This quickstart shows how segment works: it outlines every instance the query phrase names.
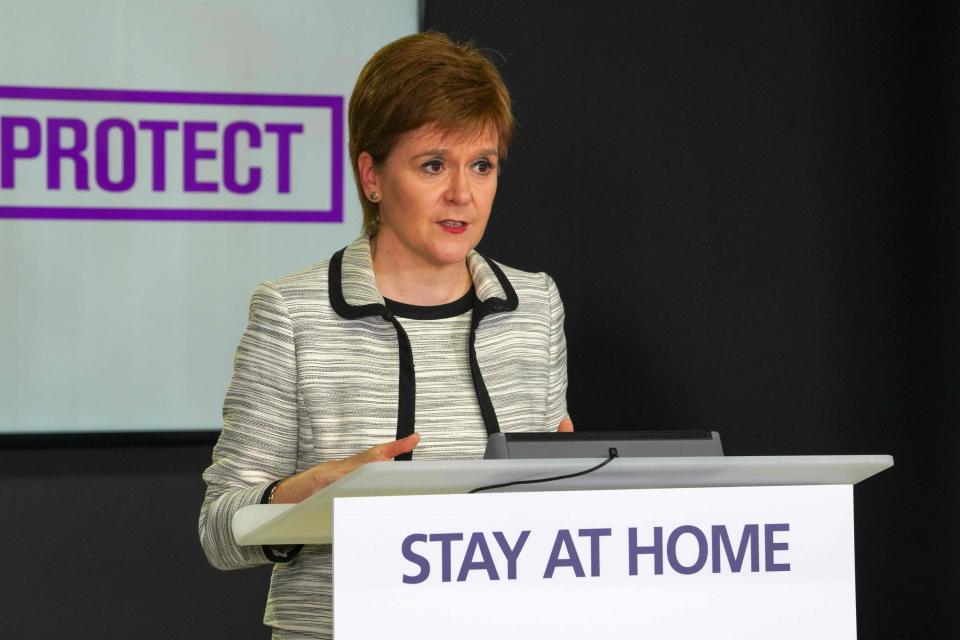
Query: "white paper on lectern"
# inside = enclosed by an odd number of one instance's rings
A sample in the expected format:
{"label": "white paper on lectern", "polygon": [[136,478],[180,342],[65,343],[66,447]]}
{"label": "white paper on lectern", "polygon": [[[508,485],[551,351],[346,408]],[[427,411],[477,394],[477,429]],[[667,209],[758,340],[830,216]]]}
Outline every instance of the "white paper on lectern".
{"label": "white paper on lectern", "polygon": [[[609,637],[696,639],[856,640],[852,486],[793,486],[540,493],[351,498],[334,500],[334,620],[337,640],[377,638],[456,638],[466,640]],[[638,545],[652,544],[654,527],[663,527],[663,543],[677,526],[692,525],[710,534],[712,525],[725,525],[736,547],[745,524],[789,523],[789,531],[776,533],[775,541],[789,543],[789,549],[775,551],[776,563],[790,563],[790,571],[749,571],[750,561],[736,574],[723,561],[720,574],[712,572],[712,554],[701,571],[689,576],[676,573],[665,558],[663,575],[655,575],[651,555],[638,555],[638,575],[629,575],[629,528],[636,527]],[[463,541],[451,543],[451,582],[442,582],[440,542],[417,543],[410,548],[431,562],[430,576],[421,584],[403,584],[403,575],[415,576],[421,570],[401,554],[403,540],[408,534],[465,533]],[[544,578],[546,563],[561,528],[570,531],[586,573],[581,579],[568,567],[559,567],[552,578]],[[492,581],[486,571],[474,569],[457,581],[470,533],[484,532],[500,579]],[[513,543],[523,529],[531,532],[518,558],[516,580],[507,580],[507,564],[491,534],[499,530]],[[611,528],[611,536],[600,538],[600,576],[590,576],[590,539],[577,536],[580,529]],[[687,567],[696,563],[698,543],[692,534],[676,538],[676,559]],[[760,568],[764,569],[764,544],[760,533]]]}

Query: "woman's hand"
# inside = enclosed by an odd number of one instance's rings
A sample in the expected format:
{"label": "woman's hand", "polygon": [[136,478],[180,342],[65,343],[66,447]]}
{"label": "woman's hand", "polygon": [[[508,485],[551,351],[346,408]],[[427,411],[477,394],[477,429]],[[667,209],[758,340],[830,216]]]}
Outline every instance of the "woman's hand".
{"label": "woman's hand", "polygon": [[569,417],[565,417],[560,423],[557,428],[557,432],[574,432],[574,426],[571,419]]}
{"label": "woman's hand", "polygon": [[398,455],[412,451],[419,442],[419,434],[414,433],[404,438],[390,442],[377,445],[345,459],[326,462],[317,465],[283,480],[274,491],[272,503],[279,504],[300,502],[364,464],[391,460]]}

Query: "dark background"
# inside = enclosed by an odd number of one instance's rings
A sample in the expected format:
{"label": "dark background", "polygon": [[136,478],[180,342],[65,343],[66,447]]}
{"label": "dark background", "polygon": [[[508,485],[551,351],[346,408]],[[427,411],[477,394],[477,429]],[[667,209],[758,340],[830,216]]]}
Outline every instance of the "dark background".
{"label": "dark background", "polygon": [[[513,266],[552,273],[566,302],[571,414],[579,428],[712,428],[722,433],[728,455],[885,453],[893,455],[897,466],[856,487],[858,621],[860,638],[951,637],[960,588],[955,462],[960,451],[960,298],[958,266],[960,16],[956,3],[811,1],[803,2],[426,2],[423,24],[498,51],[521,128],[504,171],[484,253]],[[268,636],[259,624],[268,580],[267,570],[221,573],[207,567],[196,538],[196,521],[212,439],[184,437],[177,440],[4,441],[0,446],[0,547],[6,552],[0,584],[0,636],[12,638],[260,638]]]}

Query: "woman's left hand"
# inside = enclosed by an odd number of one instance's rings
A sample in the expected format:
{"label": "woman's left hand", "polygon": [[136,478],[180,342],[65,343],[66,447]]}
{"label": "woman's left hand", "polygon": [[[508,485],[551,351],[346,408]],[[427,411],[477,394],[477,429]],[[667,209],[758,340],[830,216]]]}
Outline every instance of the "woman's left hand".
{"label": "woman's left hand", "polygon": [[560,423],[557,428],[557,432],[574,432],[574,426],[571,419],[569,417],[565,417]]}

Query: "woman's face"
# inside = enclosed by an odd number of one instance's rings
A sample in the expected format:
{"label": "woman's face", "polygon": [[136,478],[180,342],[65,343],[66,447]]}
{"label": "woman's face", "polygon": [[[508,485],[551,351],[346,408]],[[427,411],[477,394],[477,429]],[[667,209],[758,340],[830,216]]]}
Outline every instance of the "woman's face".
{"label": "woman's face", "polygon": [[489,217],[497,188],[498,158],[498,135],[493,127],[486,127],[479,133],[446,133],[431,125],[426,125],[402,135],[384,163],[374,168],[368,154],[359,161],[366,192],[377,191],[380,195],[380,224],[376,244],[377,253],[385,252],[408,267],[441,267],[463,262],[482,237]]}

